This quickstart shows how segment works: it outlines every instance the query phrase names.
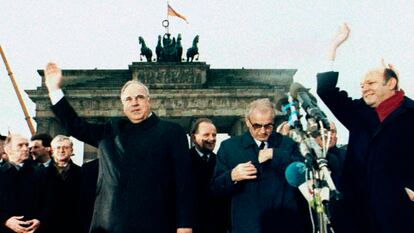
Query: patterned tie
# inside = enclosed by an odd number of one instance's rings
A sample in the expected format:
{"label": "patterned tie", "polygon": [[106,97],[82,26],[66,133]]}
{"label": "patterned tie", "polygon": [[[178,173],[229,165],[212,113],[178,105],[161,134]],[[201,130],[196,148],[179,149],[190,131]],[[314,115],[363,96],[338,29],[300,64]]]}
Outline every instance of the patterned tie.
{"label": "patterned tie", "polygon": [[263,141],[261,141],[261,143],[259,147],[259,150],[261,150],[265,148],[265,142]]}

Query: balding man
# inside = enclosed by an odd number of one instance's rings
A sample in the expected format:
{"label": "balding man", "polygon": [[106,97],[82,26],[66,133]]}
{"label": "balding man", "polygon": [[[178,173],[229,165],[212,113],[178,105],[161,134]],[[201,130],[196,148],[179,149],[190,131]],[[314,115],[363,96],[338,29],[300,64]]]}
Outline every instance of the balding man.
{"label": "balding man", "polygon": [[29,154],[29,143],[27,139],[20,135],[12,134],[6,139],[5,146],[5,151],[10,160],[4,164],[0,169],[0,228],[1,232],[42,232],[44,221],[46,217],[42,204],[46,202],[44,193],[45,189],[45,179],[44,174],[31,160]]}
{"label": "balding man", "polygon": [[218,198],[213,195],[210,188],[210,184],[216,162],[216,155],[213,151],[215,148],[216,143],[217,129],[211,120],[207,118],[198,118],[193,124],[190,130],[191,140],[194,146],[190,150],[195,177],[195,182],[197,199],[196,206],[196,223],[193,232],[196,233],[226,233],[229,227],[229,210],[228,206],[229,202],[226,198]]}
{"label": "balding man", "polygon": [[[414,199],[412,190],[414,190],[414,173],[411,168],[414,163],[412,135],[414,131],[414,101],[407,97],[399,87],[399,79],[398,74],[392,65],[375,68],[367,72],[360,83],[362,98],[358,99],[352,99],[343,91],[336,87],[338,78],[338,72],[328,72],[318,74],[318,94],[324,102],[338,119],[349,131],[349,140],[343,173],[344,181],[343,189],[344,199],[349,211],[346,216],[350,217],[349,225],[353,224],[354,228],[347,232],[359,232],[370,233],[413,232],[414,228]],[[335,60],[337,48],[346,41],[350,33],[349,27],[344,24],[334,38],[330,49],[329,56],[330,62]]]}
{"label": "balding man", "polygon": [[231,198],[231,220],[233,233],[275,233],[279,232],[290,233],[303,233],[310,229],[307,224],[306,203],[304,199],[296,188],[289,186],[285,178],[285,171],[287,166],[294,161],[303,160],[297,146],[293,140],[288,137],[275,132],[273,120],[275,115],[275,110],[269,99],[259,99],[250,103],[246,113],[245,120],[248,131],[242,135],[233,137],[223,142],[218,152],[216,165],[212,183],[212,189],[217,194]]}
{"label": "balding man", "polygon": [[79,117],[63,95],[60,84],[63,80],[62,72],[55,64],[49,63],[45,70],[45,81],[53,104],[52,109],[55,114],[69,134],[84,142],[96,147],[100,156],[99,163],[99,171],[96,197],[90,232],[95,233],[117,233],[134,232],[157,233],[191,233],[194,196],[191,164],[191,160],[188,150],[188,142],[185,132],[179,125],[161,120],[151,111],[150,94],[148,88],[143,84],[137,81],[128,81],[121,89],[120,98],[126,118],[114,118],[103,124],[92,124]]}

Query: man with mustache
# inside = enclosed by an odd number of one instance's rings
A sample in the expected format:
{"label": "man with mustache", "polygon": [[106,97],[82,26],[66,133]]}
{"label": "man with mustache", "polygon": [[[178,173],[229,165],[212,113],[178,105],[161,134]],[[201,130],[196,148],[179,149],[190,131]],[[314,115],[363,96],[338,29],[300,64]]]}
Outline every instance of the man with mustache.
{"label": "man with mustache", "polygon": [[193,232],[196,233],[226,233],[229,226],[229,208],[227,199],[215,197],[211,192],[210,187],[210,182],[216,162],[216,155],[213,151],[215,147],[216,143],[217,129],[211,120],[207,118],[198,118],[193,124],[190,131],[191,140],[194,146],[190,149],[190,153],[194,172],[195,184],[197,197],[196,202],[196,223]]}

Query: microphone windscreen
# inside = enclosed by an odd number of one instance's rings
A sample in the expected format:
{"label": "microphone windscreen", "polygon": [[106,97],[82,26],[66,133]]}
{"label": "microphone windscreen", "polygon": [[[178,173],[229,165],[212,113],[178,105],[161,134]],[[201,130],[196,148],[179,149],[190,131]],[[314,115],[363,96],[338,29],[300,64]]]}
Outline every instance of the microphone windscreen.
{"label": "microphone windscreen", "polygon": [[278,111],[283,112],[283,107],[288,104],[289,104],[288,97],[285,95],[283,96],[276,101],[276,106],[275,106]]}
{"label": "microphone windscreen", "polygon": [[293,162],[286,168],[285,175],[286,179],[290,186],[297,187],[302,184],[306,181],[306,177],[305,173],[306,171],[306,167],[304,163],[302,162]]}
{"label": "microphone windscreen", "polygon": [[292,83],[289,89],[289,92],[291,96],[295,99],[297,99],[298,95],[298,92],[308,92],[309,89],[304,87],[302,84],[295,82],[293,83]]}
{"label": "microphone windscreen", "polygon": [[309,92],[310,88],[307,88],[302,85],[302,84],[294,82],[295,83],[292,83],[290,87],[289,92],[292,97],[297,100],[298,98],[298,93],[302,92],[306,92],[310,99],[315,103],[317,103],[317,99]]}

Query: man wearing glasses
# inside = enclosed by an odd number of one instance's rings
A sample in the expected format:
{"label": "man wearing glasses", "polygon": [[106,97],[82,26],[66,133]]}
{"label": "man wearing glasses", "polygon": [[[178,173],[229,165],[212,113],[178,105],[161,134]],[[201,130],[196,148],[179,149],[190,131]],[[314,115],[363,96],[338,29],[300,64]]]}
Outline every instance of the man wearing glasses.
{"label": "man wearing glasses", "polygon": [[247,109],[245,121],[249,132],[230,138],[222,143],[218,152],[212,187],[214,193],[231,198],[231,211],[232,232],[237,233],[307,232],[307,217],[303,215],[306,211],[306,203],[297,190],[287,184],[284,175],[286,167],[294,161],[302,160],[302,157],[295,143],[289,138],[275,132],[273,120],[275,116],[274,108],[269,99],[259,99],[252,102]]}

